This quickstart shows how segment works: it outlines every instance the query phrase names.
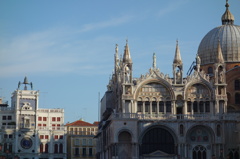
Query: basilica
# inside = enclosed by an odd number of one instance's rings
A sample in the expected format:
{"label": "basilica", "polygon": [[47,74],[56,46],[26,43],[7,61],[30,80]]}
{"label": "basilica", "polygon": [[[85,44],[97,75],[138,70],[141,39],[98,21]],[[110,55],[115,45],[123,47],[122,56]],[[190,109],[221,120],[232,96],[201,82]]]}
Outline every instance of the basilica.
{"label": "basilica", "polygon": [[101,118],[98,133],[95,137],[98,139],[97,158],[102,159],[203,159],[219,158],[239,159],[240,153],[240,48],[240,26],[234,24],[234,15],[230,12],[228,2],[226,2],[226,9],[221,19],[222,24],[208,32],[203,38],[199,46],[195,61],[189,71],[187,77],[183,76],[183,63],[181,56],[178,41],[177,43],[172,65],[173,75],[162,74],[156,65],[157,57],[153,54],[152,61],[152,65],[148,72],[137,78],[133,78],[133,64],[128,42],[126,43],[123,55],[120,59],[118,49],[118,45],[116,45],[114,57],[114,71],[109,81],[106,92],[101,101],[101,106],[100,110]]}

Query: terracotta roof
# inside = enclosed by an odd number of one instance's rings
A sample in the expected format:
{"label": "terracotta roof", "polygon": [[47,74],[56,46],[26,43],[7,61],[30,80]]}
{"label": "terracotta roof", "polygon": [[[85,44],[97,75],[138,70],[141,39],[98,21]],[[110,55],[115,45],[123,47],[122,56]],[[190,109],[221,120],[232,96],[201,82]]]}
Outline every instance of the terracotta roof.
{"label": "terracotta roof", "polygon": [[96,125],[80,120],[76,120],[78,121],[75,121],[71,123],[67,123],[66,126],[96,126]]}

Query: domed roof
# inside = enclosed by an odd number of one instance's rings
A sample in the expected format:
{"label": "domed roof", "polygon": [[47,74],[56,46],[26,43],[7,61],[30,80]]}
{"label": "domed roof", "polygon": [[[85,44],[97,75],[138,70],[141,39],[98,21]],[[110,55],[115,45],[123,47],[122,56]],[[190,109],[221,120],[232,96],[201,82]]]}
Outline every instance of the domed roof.
{"label": "domed roof", "polygon": [[198,50],[198,55],[200,56],[201,60],[201,65],[207,64],[214,63],[217,55],[219,40],[221,46],[223,57],[225,62],[240,62],[240,26],[236,25],[234,25],[234,17],[231,13],[228,8],[229,6],[227,2],[226,4],[226,10],[222,17],[222,25],[213,29],[205,35],[200,44]]}

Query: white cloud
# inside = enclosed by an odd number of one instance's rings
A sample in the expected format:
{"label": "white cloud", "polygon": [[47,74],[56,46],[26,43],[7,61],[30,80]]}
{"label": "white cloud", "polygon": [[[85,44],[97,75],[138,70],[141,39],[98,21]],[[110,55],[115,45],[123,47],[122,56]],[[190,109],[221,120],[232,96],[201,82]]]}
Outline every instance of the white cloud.
{"label": "white cloud", "polygon": [[[88,73],[94,70],[99,73],[103,73],[103,68],[109,67],[105,61],[110,60],[112,63],[112,58],[107,55],[106,51],[110,46],[106,46],[114,40],[113,37],[106,37],[97,35],[90,40],[86,39],[81,39],[81,33],[114,26],[120,25],[130,20],[132,18],[129,16],[125,16],[121,17],[102,22],[89,24],[84,25],[81,30],[72,28],[64,29],[62,28],[46,30],[11,38],[10,40],[6,39],[7,40],[2,39],[1,41],[3,41],[0,45],[0,76],[13,76],[21,74],[40,73],[67,73],[71,72],[78,73]],[[105,72],[109,72],[108,68]]]}

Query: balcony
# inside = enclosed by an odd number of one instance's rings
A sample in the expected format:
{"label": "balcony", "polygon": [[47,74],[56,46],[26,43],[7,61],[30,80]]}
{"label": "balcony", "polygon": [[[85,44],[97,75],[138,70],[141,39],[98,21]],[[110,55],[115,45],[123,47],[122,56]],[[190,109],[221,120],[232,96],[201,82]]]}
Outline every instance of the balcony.
{"label": "balcony", "polygon": [[236,121],[240,121],[240,113],[235,113],[221,114],[223,115],[217,114],[148,114],[130,113],[112,113],[109,119],[111,120],[114,119],[128,119],[147,120],[156,120],[173,121],[175,120],[188,121],[192,120],[197,121],[208,121],[221,120]]}

